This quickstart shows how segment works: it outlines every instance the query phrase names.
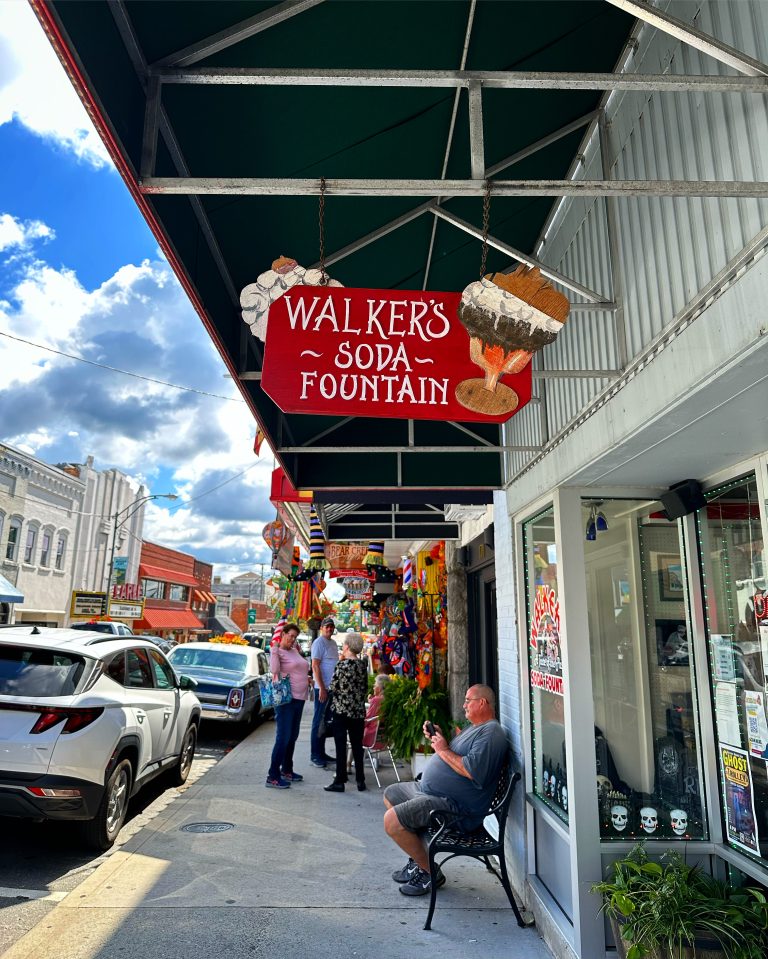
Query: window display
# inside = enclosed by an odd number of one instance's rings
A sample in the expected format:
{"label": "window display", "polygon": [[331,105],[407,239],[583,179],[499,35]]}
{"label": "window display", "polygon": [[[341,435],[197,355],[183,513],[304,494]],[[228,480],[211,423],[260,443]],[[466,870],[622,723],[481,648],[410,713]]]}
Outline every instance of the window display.
{"label": "window display", "polygon": [[705,838],[705,821],[700,776],[699,752],[694,695],[694,664],[690,646],[684,559],[678,523],[668,521],[657,502],[631,500],[583,500],[584,549],[595,718],[596,780],[602,839],[624,840],[636,838],[695,839]]}
{"label": "window display", "polygon": [[564,821],[568,820],[568,775],[565,742],[562,659],[560,628],[560,613],[557,582],[557,551],[554,534],[554,510],[550,508],[524,525],[525,572],[533,752],[534,790]]}
{"label": "window display", "polygon": [[753,474],[708,493],[706,507],[697,513],[697,531],[701,563],[712,685],[725,838],[732,846],[757,858],[768,859],[768,722],[766,718],[766,678],[768,674],[768,585],[765,574],[765,553],[756,478]]}

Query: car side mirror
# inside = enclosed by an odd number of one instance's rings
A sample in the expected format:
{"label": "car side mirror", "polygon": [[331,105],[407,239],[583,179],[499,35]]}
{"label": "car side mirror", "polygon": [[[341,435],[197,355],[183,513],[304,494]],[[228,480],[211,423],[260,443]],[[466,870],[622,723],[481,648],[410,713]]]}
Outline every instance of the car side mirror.
{"label": "car side mirror", "polygon": [[197,680],[191,677],[182,674],[179,678],[179,688],[183,690],[192,690],[196,689],[199,684]]}

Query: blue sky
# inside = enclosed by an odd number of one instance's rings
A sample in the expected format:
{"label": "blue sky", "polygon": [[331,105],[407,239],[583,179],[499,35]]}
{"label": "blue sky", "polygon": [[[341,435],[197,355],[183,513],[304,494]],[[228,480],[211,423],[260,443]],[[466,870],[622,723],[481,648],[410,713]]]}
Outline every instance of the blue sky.
{"label": "blue sky", "polygon": [[[252,454],[254,423],[210,341],[108,157],[31,10],[23,0],[0,0],[0,332],[50,348],[46,352],[0,334],[0,440],[50,462],[81,462],[93,454],[97,469],[117,468],[155,492],[177,492],[180,501],[148,504],[145,537],[213,562],[225,578],[269,560],[260,529],[275,515],[267,497],[272,458],[265,446],[258,461]],[[161,386],[59,356],[50,350],[85,357],[96,363],[219,395],[215,398]]]}

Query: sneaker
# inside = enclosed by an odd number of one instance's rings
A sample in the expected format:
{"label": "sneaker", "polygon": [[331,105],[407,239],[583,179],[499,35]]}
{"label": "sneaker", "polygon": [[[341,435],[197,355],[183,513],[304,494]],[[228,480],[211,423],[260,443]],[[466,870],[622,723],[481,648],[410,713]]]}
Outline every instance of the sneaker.
{"label": "sneaker", "polygon": [[282,778],[289,782],[300,782],[304,779],[303,775],[293,772],[288,773],[284,772],[282,774]]}
{"label": "sneaker", "polygon": [[276,779],[267,778],[265,785],[268,788],[285,789],[290,788],[290,782],[281,777]]}
{"label": "sneaker", "polygon": [[400,869],[392,873],[392,879],[397,883],[407,883],[418,869],[418,867],[413,859],[409,857],[407,864]]}
{"label": "sneaker", "polygon": [[[431,893],[431,885],[430,874],[416,866],[415,871],[411,877],[407,882],[400,885],[399,890],[402,894],[409,896],[419,896]],[[439,869],[436,879],[436,889],[444,885],[446,880],[444,875]]]}
{"label": "sneaker", "polygon": [[326,768],[327,764],[325,760],[319,759],[320,760],[312,759],[310,764],[318,768]]}

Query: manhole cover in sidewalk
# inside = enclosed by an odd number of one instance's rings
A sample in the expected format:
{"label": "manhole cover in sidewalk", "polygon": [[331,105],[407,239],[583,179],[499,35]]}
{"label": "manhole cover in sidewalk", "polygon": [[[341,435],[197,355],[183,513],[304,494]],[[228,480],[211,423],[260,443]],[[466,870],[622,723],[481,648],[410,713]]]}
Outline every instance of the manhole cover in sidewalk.
{"label": "manhole cover in sidewalk", "polygon": [[180,827],[180,831],[196,833],[219,833],[227,831],[234,828],[234,824],[226,822],[201,822],[197,823],[190,823]]}

